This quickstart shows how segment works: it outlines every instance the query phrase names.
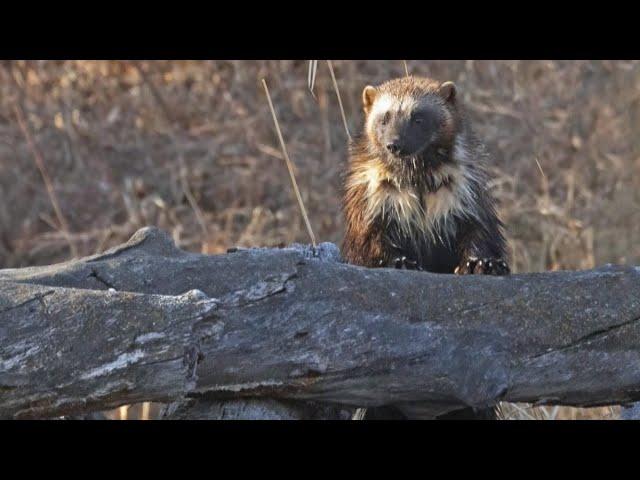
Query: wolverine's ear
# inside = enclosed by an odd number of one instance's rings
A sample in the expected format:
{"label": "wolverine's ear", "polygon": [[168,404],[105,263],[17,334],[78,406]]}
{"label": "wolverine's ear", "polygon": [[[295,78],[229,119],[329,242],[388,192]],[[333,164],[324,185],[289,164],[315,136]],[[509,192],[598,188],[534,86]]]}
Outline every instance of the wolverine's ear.
{"label": "wolverine's ear", "polygon": [[373,86],[368,85],[364,89],[362,93],[362,98],[364,110],[368,114],[372,106],[374,101],[377,94],[377,90]]}
{"label": "wolverine's ear", "polygon": [[443,97],[445,101],[452,101],[456,98],[457,89],[454,83],[450,81],[442,83],[438,89],[438,93]]}

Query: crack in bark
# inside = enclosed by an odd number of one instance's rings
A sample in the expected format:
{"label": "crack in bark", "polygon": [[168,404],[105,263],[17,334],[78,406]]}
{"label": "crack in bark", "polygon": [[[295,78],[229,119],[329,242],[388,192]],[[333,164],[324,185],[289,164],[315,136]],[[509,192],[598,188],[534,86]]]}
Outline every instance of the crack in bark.
{"label": "crack in bark", "polygon": [[88,277],[90,278],[94,278],[99,282],[106,286],[108,288],[118,290],[115,286],[100,276],[96,268],[92,268],[91,272]]}
{"label": "crack in bark", "polygon": [[276,295],[287,291],[287,283],[298,276],[297,270],[291,273],[282,274],[273,278],[268,278],[257,283],[248,288],[234,291],[226,295],[220,299],[220,308],[225,309],[243,307],[254,304]]}
{"label": "crack in bark", "polygon": [[640,314],[627,321],[607,327],[596,330],[567,344],[543,353],[537,354],[528,358],[528,361],[534,360],[544,356],[568,350],[577,347],[586,342],[593,340],[598,337],[605,336],[612,332],[624,327],[632,324],[640,320]]}
{"label": "crack in bark", "polygon": [[43,298],[50,295],[54,294],[56,290],[50,290],[42,294],[37,295],[16,305],[12,306],[0,311],[0,315],[5,313],[22,307],[32,302],[37,301],[41,303],[44,308],[45,314],[47,314],[46,307],[43,303]]}

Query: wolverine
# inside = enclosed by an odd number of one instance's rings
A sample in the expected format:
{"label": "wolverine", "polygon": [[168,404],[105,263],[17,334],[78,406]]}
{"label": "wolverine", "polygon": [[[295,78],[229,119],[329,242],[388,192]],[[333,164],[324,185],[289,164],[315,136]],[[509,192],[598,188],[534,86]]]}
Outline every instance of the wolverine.
{"label": "wolverine", "polygon": [[485,169],[487,155],[483,146],[473,134],[455,86],[452,82],[439,83],[427,78],[405,77],[386,82],[377,87],[367,86],[362,93],[365,121],[364,133],[351,144],[345,183],[343,205],[346,229],[342,250],[346,262],[369,267],[396,267],[442,273],[503,275],[510,271],[506,261],[506,243],[492,197],[487,189],[488,179]]}
{"label": "wolverine", "polygon": [[[409,76],[388,81],[376,87],[366,86],[362,93],[365,122],[363,133],[350,144],[349,158],[344,184],[343,210],[346,228],[341,253],[348,263],[369,267],[391,267],[462,275],[471,274],[504,275],[509,273],[503,225],[497,214],[494,201],[488,189],[489,178],[485,168],[488,156],[483,145],[473,133],[456,85],[449,81],[443,83],[427,78]],[[461,418],[479,416],[467,411]],[[480,415],[483,419],[494,415]]]}

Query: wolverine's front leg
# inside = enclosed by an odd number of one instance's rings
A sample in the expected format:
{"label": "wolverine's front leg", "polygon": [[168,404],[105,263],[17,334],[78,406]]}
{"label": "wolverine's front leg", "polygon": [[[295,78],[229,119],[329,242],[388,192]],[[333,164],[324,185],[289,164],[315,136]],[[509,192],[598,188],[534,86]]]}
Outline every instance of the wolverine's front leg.
{"label": "wolverine's front leg", "polygon": [[484,225],[476,225],[469,228],[464,236],[459,240],[459,262],[454,271],[455,274],[462,275],[476,274],[485,275],[506,275],[510,273],[510,269],[506,259],[506,243],[499,227],[500,223],[497,218],[487,217],[484,221]]}
{"label": "wolverine's front leg", "polygon": [[403,269],[406,270],[422,270],[422,269],[419,263],[407,250],[400,247],[390,239],[386,238],[385,241],[385,247],[384,249],[387,253],[387,257],[386,264],[380,266],[385,266],[389,268]]}

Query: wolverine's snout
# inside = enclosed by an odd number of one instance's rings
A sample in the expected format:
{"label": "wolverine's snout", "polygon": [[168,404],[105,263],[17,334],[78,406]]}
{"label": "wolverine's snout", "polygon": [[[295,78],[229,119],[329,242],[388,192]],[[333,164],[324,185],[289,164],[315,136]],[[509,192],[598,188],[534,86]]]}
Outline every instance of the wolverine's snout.
{"label": "wolverine's snout", "polygon": [[387,144],[386,147],[389,152],[394,155],[396,155],[400,154],[401,150],[401,148],[398,141],[394,141],[392,142]]}

